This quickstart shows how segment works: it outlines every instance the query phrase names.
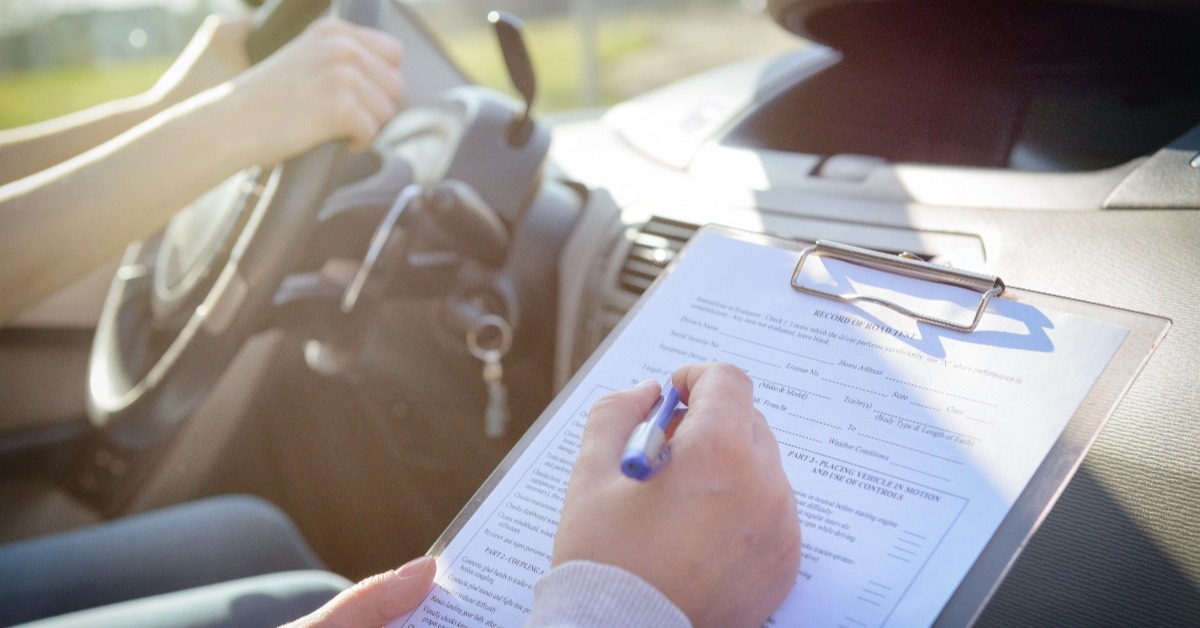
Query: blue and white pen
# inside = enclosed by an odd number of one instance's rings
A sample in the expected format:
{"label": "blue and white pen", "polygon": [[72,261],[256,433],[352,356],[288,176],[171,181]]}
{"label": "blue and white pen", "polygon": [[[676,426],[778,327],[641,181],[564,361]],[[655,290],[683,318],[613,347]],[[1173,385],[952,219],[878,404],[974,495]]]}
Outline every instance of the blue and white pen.
{"label": "blue and white pen", "polygon": [[679,394],[669,381],[644,421],[635,428],[628,441],[622,457],[621,469],[624,474],[639,481],[645,481],[652,477],[667,460],[669,452],[667,445],[667,431],[673,415],[679,405]]}

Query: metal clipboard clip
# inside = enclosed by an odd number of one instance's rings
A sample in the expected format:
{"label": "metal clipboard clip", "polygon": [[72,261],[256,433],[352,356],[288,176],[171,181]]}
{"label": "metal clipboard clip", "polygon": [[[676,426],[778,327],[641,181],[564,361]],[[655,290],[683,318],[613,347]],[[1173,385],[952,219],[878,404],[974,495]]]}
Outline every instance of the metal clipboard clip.
{"label": "metal clipboard clip", "polygon": [[[1003,281],[999,278],[932,264],[906,252],[895,256],[829,241],[818,240],[815,244],[802,251],[791,279],[792,288],[800,292],[844,302],[863,301],[881,305],[919,321],[962,332],[972,332],[977,327],[990,299],[1003,293],[1006,287]],[[836,259],[860,266],[897,274],[925,281],[949,285],[980,293],[980,300],[972,321],[966,325],[920,313],[888,300],[868,295],[834,293],[804,285],[799,281],[805,263],[810,255]]]}

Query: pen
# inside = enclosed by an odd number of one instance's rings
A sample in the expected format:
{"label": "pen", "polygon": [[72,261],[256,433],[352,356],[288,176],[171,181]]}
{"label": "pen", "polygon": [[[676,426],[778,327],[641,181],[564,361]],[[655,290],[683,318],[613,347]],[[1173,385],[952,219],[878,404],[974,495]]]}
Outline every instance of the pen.
{"label": "pen", "polygon": [[644,421],[636,426],[628,441],[623,454],[621,468],[623,473],[627,476],[640,481],[647,481],[665,463],[670,449],[666,445],[666,431],[673,415],[679,404],[679,393],[669,381]]}

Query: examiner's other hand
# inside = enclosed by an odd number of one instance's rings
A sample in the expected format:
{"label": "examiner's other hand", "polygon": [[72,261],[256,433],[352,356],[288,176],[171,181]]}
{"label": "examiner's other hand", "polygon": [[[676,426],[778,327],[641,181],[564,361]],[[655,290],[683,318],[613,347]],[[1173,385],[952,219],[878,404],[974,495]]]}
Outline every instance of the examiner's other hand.
{"label": "examiner's other hand", "polygon": [[415,609],[431,588],[436,571],[435,559],[427,556],[412,561],[397,570],[373,576],[362,581],[341,593],[318,610],[289,624],[287,628],[340,628],[358,628],[382,625]]}
{"label": "examiner's other hand", "polygon": [[349,139],[353,149],[365,149],[384,124],[396,114],[405,90],[399,70],[403,57],[403,49],[399,41],[385,33],[331,18],[322,18],[266,59],[234,78],[225,96],[234,107],[230,114],[236,133],[231,139],[240,143],[253,164],[273,163],[303,152],[331,139]]}
{"label": "examiner's other hand", "polygon": [[689,409],[671,440],[671,461],[654,477],[643,484],[625,477],[619,469],[623,448],[634,426],[642,420],[660,392],[658,384],[648,383],[601,398],[590,413],[555,541],[553,564],[582,559],[615,565],[636,574],[670,598],[697,626],[760,626],[778,606],[795,583],[800,558],[800,531],[793,493],[780,462],[778,445],[762,414],[752,406],[753,385],[742,371],[725,363],[686,366],[674,373],[673,382]]}

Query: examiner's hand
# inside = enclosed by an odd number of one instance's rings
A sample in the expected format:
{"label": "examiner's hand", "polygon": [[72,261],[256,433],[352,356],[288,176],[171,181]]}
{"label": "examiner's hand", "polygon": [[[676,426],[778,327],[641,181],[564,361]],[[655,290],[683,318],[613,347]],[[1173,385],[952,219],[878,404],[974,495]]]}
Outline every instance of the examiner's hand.
{"label": "examiner's hand", "polygon": [[636,574],[667,596],[698,626],[760,626],[778,606],[795,583],[800,557],[800,531],[794,496],[781,465],[777,443],[762,414],[752,406],[753,385],[742,371],[725,363],[681,367],[672,379],[689,410],[671,439],[671,461],[645,484],[626,478],[620,471],[621,454],[632,429],[642,420],[660,392],[658,384],[649,383],[602,398],[591,410],[555,541],[553,563],[557,565],[572,560],[588,560],[615,565]]}
{"label": "examiner's hand", "polygon": [[415,609],[431,588],[436,571],[436,563],[432,557],[423,557],[412,561],[397,570],[373,576],[358,583],[341,593],[318,610],[289,624],[286,628],[359,628],[371,626],[380,626]]}
{"label": "examiner's hand", "polygon": [[230,138],[246,151],[251,163],[270,164],[301,153],[331,139],[349,139],[353,149],[366,148],[379,130],[397,113],[405,89],[399,70],[403,57],[403,49],[399,41],[385,33],[331,18],[322,18],[266,59],[237,76],[229,85],[228,93],[221,94],[233,107],[229,118],[236,134]]}

